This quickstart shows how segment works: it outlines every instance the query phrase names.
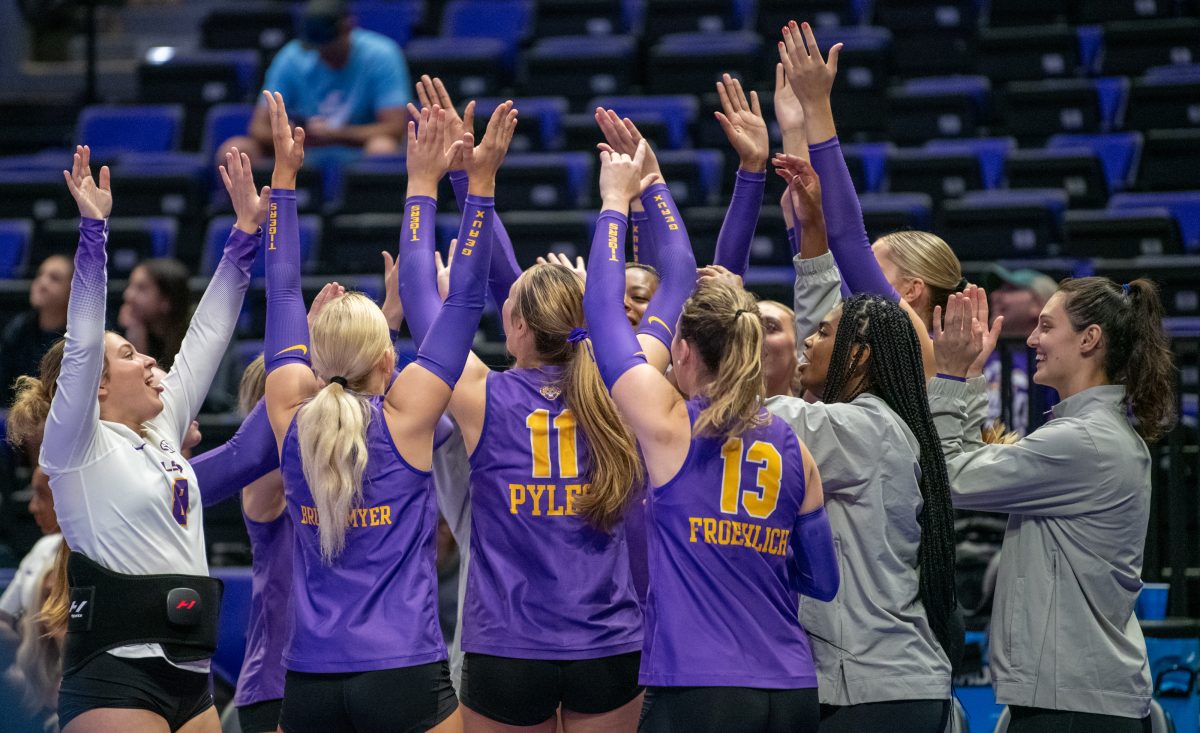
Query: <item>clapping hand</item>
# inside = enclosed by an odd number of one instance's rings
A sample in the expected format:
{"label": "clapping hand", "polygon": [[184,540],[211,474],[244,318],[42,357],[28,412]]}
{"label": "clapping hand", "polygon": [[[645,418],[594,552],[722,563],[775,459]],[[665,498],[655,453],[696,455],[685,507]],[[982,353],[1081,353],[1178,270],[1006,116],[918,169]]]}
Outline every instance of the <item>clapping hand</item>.
{"label": "clapping hand", "polygon": [[[461,117],[457,113],[449,94],[440,78],[422,75],[415,85],[418,100],[422,108],[431,108],[436,104],[445,111],[444,135],[447,148],[454,142],[462,140],[465,133],[474,131],[474,120],[475,100],[469,101]],[[458,170],[462,168],[461,152],[452,159],[450,170]],[[409,102],[408,108],[411,119],[418,119],[421,113]]]}
{"label": "clapping hand", "polygon": [[[614,153],[621,153],[631,157],[635,155],[639,145],[644,139],[637,127],[629,118],[621,118],[612,110],[597,108],[595,112],[595,118],[607,142],[598,144],[599,150]],[[647,144],[641,175],[644,184],[643,189],[651,184],[665,182],[657,159],[652,148]]]}
{"label": "clapping hand", "polygon": [[468,138],[464,135],[462,139],[453,142],[447,148],[444,133],[447,113],[437,104],[421,109],[418,122],[412,120],[408,121],[408,144],[406,158],[408,177],[408,196],[428,196],[436,198],[438,183],[449,169],[452,162],[460,153]]}
{"label": "clapping hand", "polygon": [[303,128],[298,126],[293,129],[289,125],[287,113],[281,93],[264,91],[263,95],[267,100],[271,124],[275,155],[275,165],[272,177],[272,187],[279,189],[295,189],[296,176],[304,161],[304,150],[305,132]]}
{"label": "clapping hand", "polygon": [[649,145],[643,140],[639,142],[634,156],[606,150],[601,152],[600,190],[603,203],[603,210],[613,210],[627,215],[630,200],[639,195],[643,188],[642,170]]}
{"label": "clapping hand", "polygon": [[983,350],[984,326],[975,316],[975,306],[971,292],[974,286],[969,286],[967,292],[950,294],[943,314],[942,306],[935,306],[933,316],[933,338],[937,372],[948,376],[965,378],[971,366],[980,356]]}
{"label": "clapping hand", "polygon": [[112,199],[109,168],[105,166],[100,168],[99,183],[92,177],[90,166],[90,148],[85,145],[76,147],[71,171],[64,170],[63,174],[70,191],[78,206],[81,217],[95,219],[107,219],[112,212]]}
{"label": "clapping hand", "polygon": [[484,196],[493,196],[495,191],[495,176],[507,152],[517,125],[517,112],[511,100],[502,103],[496,107],[489,121],[483,139],[474,147],[467,143],[474,138],[469,133],[465,133],[462,157],[464,167],[468,174],[469,182],[469,193]]}

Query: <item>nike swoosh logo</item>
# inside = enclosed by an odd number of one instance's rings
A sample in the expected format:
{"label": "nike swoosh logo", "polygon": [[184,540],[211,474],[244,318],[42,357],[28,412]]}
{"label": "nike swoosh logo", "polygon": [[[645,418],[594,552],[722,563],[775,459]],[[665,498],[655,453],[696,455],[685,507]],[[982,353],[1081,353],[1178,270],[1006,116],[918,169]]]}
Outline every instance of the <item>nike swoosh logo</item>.
{"label": "nike swoosh logo", "polygon": [[276,356],[281,355],[287,352],[297,350],[301,351],[302,354],[306,356],[308,350],[306,345],[302,344],[298,344],[284,349],[277,352]]}
{"label": "nike swoosh logo", "polygon": [[652,323],[656,321],[662,325],[666,329],[668,334],[673,335],[671,327],[667,325],[664,321],[656,316],[652,316],[648,319],[648,323]]}

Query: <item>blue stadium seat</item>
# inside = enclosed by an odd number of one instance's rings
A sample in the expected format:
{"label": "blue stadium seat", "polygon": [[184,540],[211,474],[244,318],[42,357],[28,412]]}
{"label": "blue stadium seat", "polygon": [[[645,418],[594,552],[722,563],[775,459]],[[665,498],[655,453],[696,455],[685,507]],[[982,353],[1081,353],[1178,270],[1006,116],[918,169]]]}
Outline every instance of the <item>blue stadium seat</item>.
{"label": "blue stadium seat", "polygon": [[1146,133],[1146,142],[1138,174],[1138,188],[1149,190],[1183,190],[1196,187],[1198,179],[1197,173],[1200,169],[1200,127],[1175,130],[1151,130]]}
{"label": "blue stadium seat", "polygon": [[395,252],[400,233],[405,225],[405,215],[401,212],[346,214],[329,217],[322,238],[334,244],[323,248],[317,258],[315,274],[373,273],[381,271],[382,261],[380,251]]}
{"label": "blue stadium seat", "polygon": [[1134,178],[1135,165],[1141,153],[1143,142],[1143,136],[1135,132],[1102,134],[1061,134],[1050,137],[1047,141],[1046,149],[1083,148],[1091,150],[1100,160],[1109,190],[1114,192],[1123,190],[1129,186]]}
{"label": "blue stadium seat", "polygon": [[21,170],[0,170],[0,218],[19,218],[32,217],[35,221],[75,215],[78,209],[66,186],[61,173],[66,164],[60,162],[56,168]]}
{"label": "blue stadium seat", "polygon": [[167,59],[149,55],[139,65],[137,74],[140,97],[155,104],[175,103],[193,106],[244,101],[255,92],[258,80],[259,55],[253,50],[208,50],[174,54]]}
{"label": "blue stadium seat", "polygon": [[[236,220],[231,216],[218,216],[209,221],[205,235],[203,253],[198,274],[206,277],[212,275],[221,257],[225,243]],[[314,215],[301,215],[299,219],[300,247],[302,272],[307,272],[313,269],[314,263],[319,254],[323,227],[321,217]],[[251,277],[256,278],[265,277],[265,266],[263,253],[260,249],[251,267]]]}
{"label": "blue stadium seat", "polygon": [[719,203],[725,159],[722,150],[698,149],[696,150],[664,151],[657,154],[658,162],[677,205],[682,206],[707,206]]}
{"label": "blue stadium seat", "polygon": [[976,27],[980,5],[974,0],[891,0],[874,4],[874,24],[889,28],[895,34],[894,43],[895,68],[902,75],[909,76],[959,73],[972,67]]}
{"label": "blue stadium seat", "polygon": [[1200,128],[1200,63],[1195,64],[1150,68],[1144,77],[1133,81],[1126,121],[1127,128],[1143,130],[1154,128]]}
{"label": "blue stadium seat", "polygon": [[447,85],[448,90],[455,99],[468,99],[487,94],[496,94],[512,76],[512,68],[509,62],[513,53],[506,41],[494,38],[472,38],[468,40],[448,37],[444,38],[420,38],[410,41],[405,50],[408,63],[414,74],[427,74],[441,78]]}
{"label": "blue stadium seat", "polygon": [[78,121],[77,140],[91,147],[93,160],[101,159],[125,152],[166,152],[177,148],[182,128],[183,110],[177,105],[107,106],[100,105],[86,107],[81,113]]}
{"label": "blue stadium seat", "polygon": [[649,52],[649,64],[653,71],[648,76],[646,90],[653,94],[687,93],[700,94],[713,90],[716,81],[726,72],[737,74],[747,89],[757,83],[758,60],[763,57],[763,41],[757,33],[746,31],[709,33],[681,33],[664,35]]}
{"label": "blue stadium seat", "polygon": [[[108,259],[108,270],[111,276],[117,278],[125,278],[141,260],[154,257],[169,257],[175,255],[175,245],[178,234],[178,222],[174,218],[162,217],[114,217],[109,220]],[[79,223],[77,218],[43,221],[34,234],[30,260],[38,262],[52,254],[64,254],[72,257],[79,242]]]}
{"label": "blue stadium seat", "polygon": [[677,33],[735,31],[748,28],[750,4],[747,0],[647,0],[644,4],[643,33],[646,40],[652,43],[663,36]]}
{"label": "blue stadium seat", "polygon": [[366,158],[347,165],[342,171],[341,201],[332,206],[326,206],[327,210],[342,214],[365,213],[394,213],[402,211],[405,203],[407,175],[403,161]]}
{"label": "blue stadium seat", "polygon": [[586,35],[603,36],[629,32],[632,28],[632,19],[625,11],[621,0],[540,0],[537,4],[535,25],[540,36]]}
{"label": "blue stadium seat", "polygon": [[1078,33],[1068,25],[1037,25],[1031,26],[1000,28],[985,28],[980,30],[976,70],[996,82],[1072,77],[1082,68]]}
{"label": "blue stadium seat", "polygon": [[359,27],[379,33],[390,38],[401,46],[406,45],[412,36],[413,28],[419,25],[425,12],[424,0],[354,0],[351,4],[351,10]]}
{"label": "blue stadium seat", "polygon": [[662,124],[667,137],[660,142],[665,148],[678,149],[686,147],[689,143],[689,126],[696,121],[699,110],[699,104],[696,98],[690,95],[647,95],[645,96],[609,96],[593,98],[587,105],[587,110],[593,110],[597,107],[614,110],[618,115],[629,118],[640,126],[645,121]]}
{"label": "blue stadium seat", "polygon": [[1200,249],[1200,191],[1193,191],[1166,193],[1125,193],[1114,195],[1109,202],[1109,209],[1151,208],[1160,207],[1169,210],[1178,222],[1185,247],[1192,251]]}
{"label": "blue stadium seat", "polygon": [[979,161],[982,186],[986,189],[999,188],[1003,176],[1006,158],[1017,147],[1014,139],[1007,137],[988,138],[942,139],[931,140],[924,145],[925,149],[930,151],[955,153],[964,152],[974,155]]}
{"label": "blue stadium seat", "polygon": [[1042,257],[1055,254],[1062,241],[1061,223],[1068,201],[1067,194],[1059,189],[1029,190],[1016,191],[1000,190],[971,192],[954,201],[945,202],[940,232],[960,259],[967,260]]}
{"label": "blue stadium seat", "polygon": [[886,234],[903,229],[916,229],[927,230],[933,227],[932,200],[928,195],[916,193],[895,194],[865,193],[859,196],[864,220],[869,236],[874,240]]}
{"label": "blue stadium seat", "polygon": [[503,222],[512,240],[516,257],[521,267],[529,267],[536,263],[536,258],[552,251],[566,254],[572,257],[579,255],[586,257],[595,225],[596,212],[588,210],[571,211],[526,211],[504,212]]}
{"label": "blue stadium seat", "polygon": [[890,143],[859,143],[857,144],[842,144],[842,151],[857,191],[861,193],[882,191],[886,182],[888,156],[897,149]]}
{"label": "blue stadium seat", "polygon": [[503,58],[506,68],[511,72],[514,66],[519,45],[531,35],[533,28],[533,3],[528,0],[452,0],[444,5],[440,33],[443,38],[459,39],[461,45],[469,48],[471,42],[464,43],[461,39],[491,38],[502,41],[505,46]]}
{"label": "blue stadium seat", "polygon": [[1035,24],[1044,24],[1061,23],[1067,18],[1070,2],[1067,0],[992,0],[988,5],[988,26],[1031,26]]}
{"label": "blue stadium seat", "polygon": [[813,27],[817,28],[823,43],[825,36],[835,28],[851,28],[866,22],[867,3],[842,0],[809,0],[800,9],[794,0],[758,0],[758,10],[757,29],[765,38],[774,40],[780,35],[782,27],[792,20],[800,21],[807,20]]}
{"label": "blue stadium seat", "polygon": [[40,172],[58,172],[64,169],[71,160],[69,149],[65,148],[61,150],[46,150],[38,153],[7,156],[0,157],[0,171],[23,172],[27,173]]}
{"label": "blue stadium seat", "polygon": [[923,142],[932,138],[973,137],[980,125],[986,122],[990,114],[990,81],[984,76],[948,76],[911,79],[888,91],[888,138],[899,144]]}
{"label": "blue stadium seat", "polygon": [[291,11],[283,8],[254,6],[247,7],[226,6],[213,9],[201,23],[202,47],[210,49],[254,49],[259,52],[264,64],[289,40],[295,35],[296,23]]}
{"label": "blue stadium seat", "polygon": [[594,156],[590,153],[578,152],[560,153],[509,154],[497,175],[496,203],[500,210],[563,209],[587,205],[593,178],[592,168]]}
{"label": "blue stadium seat", "polygon": [[208,109],[205,119],[201,150],[207,156],[207,160],[213,160],[219,147],[231,137],[247,135],[254,108],[254,104],[218,104]]}
{"label": "blue stadium seat", "polygon": [[[790,245],[787,240],[786,229],[779,207],[769,202],[761,211],[750,249],[750,260],[752,265],[764,267],[787,267],[791,262],[792,257]],[[686,208],[682,214],[698,264],[705,265],[712,263],[715,255],[716,242],[727,211],[725,206]]]}
{"label": "blue stadium seat", "polygon": [[1038,138],[1060,133],[1091,133],[1111,131],[1120,127],[1129,88],[1129,81],[1123,78],[1111,77],[1096,79],[1061,79],[1036,82],[1013,82],[1006,85],[1002,98],[1003,121],[1007,131],[1020,139]]}
{"label": "blue stadium seat", "polygon": [[1168,209],[1162,207],[1096,210],[1067,211],[1064,218],[1064,255],[1083,258],[1121,258],[1181,254],[1183,246],[1178,222]]}
{"label": "blue stadium seat", "polygon": [[1112,22],[1104,27],[1104,46],[1103,69],[1106,74],[1136,75],[1151,67],[1168,64],[1191,64],[1200,60],[1200,20],[1194,17]]}
{"label": "blue stadium seat", "polygon": [[1101,160],[1093,150],[1087,147],[1061,147],[1053,149],[1022,149],[1013,151],[1008,157],[1006,165],[1007,186],[1014,189],[1045,188],[1059,187],[1068,193],[1072,207],[1100,207],[1105,205],[1110,194],[1110,187]]}
{"label": "blue stadium seat", "polygon": [[523,56],[524,67],[521,86],[525,93],[532,95],[563,94],[574,103],[581,103],[597,95],[607,95],[626,90],[633,84],[636,64],[638,60],[637,44],[633,36],[560,36],[540,38]]}
{"label": "blue stadium seat", "polygon": [[562,119],[569,109],[569,102],[565,97],[552,96],[550,97],[535,97],[481,98],[476,100],[476,115],[479,120],[486,121],[491,112],[506,99],[512,99],[519,112],[519,122],[510,148],[512,152],[550,151],[560,149],[563,142]]}
{"label": "blue stadium seat", "polygon": [[25,275],[30,245],[33,234],[33,223],[27,219],[12,219],[10,220],[0,220],[0,279],[10,279]]}
{"label": "blue stadium seat", "polygon": [[[858,26],[844,26],[820,30],[820,42],[823,49],[827,49],[837,42],[844,46],[839,57],[839,72],[833,84],[840,130],[845,139],[858,132],[876,134],[884,132],[888,120],[886,91],[892,69],[893,36],[890,30],[880,27]],[[771,84],[778,57],[773,48],[765,54],[764,81]],[[773,39],[780,34],[777,27],[769,37]],[[848,7],[849,3],[840,3]]]}
{"label": "blue stadium seat", "polygon": [[961,151],[941,151],[909,148],[893,150],[889,153],[887,163],[887,192],[924,193],[930,197],[936,209],[944,200],[956,198],[969,191],[975,191],[983,188],[983,179],[979,158],[973,152]]}

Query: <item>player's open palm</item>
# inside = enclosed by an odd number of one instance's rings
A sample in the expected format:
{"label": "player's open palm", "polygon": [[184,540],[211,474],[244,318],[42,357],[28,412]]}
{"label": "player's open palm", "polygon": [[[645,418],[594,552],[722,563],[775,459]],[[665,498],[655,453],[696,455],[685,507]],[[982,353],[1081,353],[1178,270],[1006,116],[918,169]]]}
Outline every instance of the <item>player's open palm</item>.
{"label": "player's open palm", "polygon": [[99,181],[93,178],[90,167],[90,147],[86,146],[76,146],[71,172],[63,171],[69,189],[79,208],[81,217],[96,219],[107,219],[112,212],[112,197],[110,183],[110,173],[107,166],[101,167]]}

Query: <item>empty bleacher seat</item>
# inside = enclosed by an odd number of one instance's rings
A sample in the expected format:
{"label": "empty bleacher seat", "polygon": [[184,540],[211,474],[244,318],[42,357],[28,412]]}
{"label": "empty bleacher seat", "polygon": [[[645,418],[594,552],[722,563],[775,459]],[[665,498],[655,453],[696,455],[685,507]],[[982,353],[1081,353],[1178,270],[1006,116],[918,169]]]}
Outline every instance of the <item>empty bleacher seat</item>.
{"label": "empty bleacher seat", "polygon": [[329,244],[321,248],[317,268],[319,274],[363,273],[380,271],[381,265],[380,251],[395,251],[401,231],[405,224],[405,216],[402,212],[388,213],[346,214],[331,217],[322,238]]}
{"label": "empty bleacher seat", "polygon": [[1138,188],[1161,191],[1195,188],[1200,181],[1200,127],[1193,129],[1171,130],[1151,130],[1146,133],[1146,141],[1138,176]]}
{"label": "empty bleacher seat", "polygon": [[1061,23],[1066,20],[1070,8],[1068,0],[991,0],[988,9],[988,23],[992,26],[1013,26],[1055,23]]}
{"label": "empty bleacher seat", "polygon": [[98,105],[86,107],[80,114],[77,127],[77,140],[91,147],[93,161],[126,152],[165,152],[177,149],[182,130],[183,110],[179,105],[141,105],[135,106]]}
{"label": "empty bleacher seat", "polygon": [[218,148],[231,137],[247,135],[254,108],[254,104],[217,104],[206,111],[201,151],[206,155],[206,160],[213,160]]}
{"label": "empty bleacher seat", "polygon": [[894,34],[894,56],[897,72],[907,75],[953,74],[971,67],[974,50],[978,4],[972,0],[891,0],[874,4],[874,24],[890,28]]}
{"label": "empty bleacher seat", "polygon": [[488,38],[502,41],[505,47],[503,61],[507,70],[511,72],[515,63],[517,49],[522,42],[529,38],[533,30],[533,3],[529,0],[452,0],[443,7],[440,35],[447,39],[457,39],[462,47],[469,48],[474,39]]}
{"label": "empty bleacher seat", "polygon": [[511,77],[511,70],[506,61],[509,57],[510,50],[507,42],[493,38],[474,38],[467,40],[456,38],[418,38],[410,42],[405,50],[409,67],[416,73],[439,77],[444,81],[450,94],[455,98],[467,99],[499,91]]}
{"label": "empty bleacher seat", "polygon": [[[548,97],[509,97],[519,111],[520,122],[517,127],[510,148],[510,152],[527,152],[556,150],[562,147],[562,119],[569,109],[569,102],[565,97],[557,96]],[[477,120],[485,121],[497,105],[503,103],[507,98],[479,98],[476,105]]]}
{"label": "empty bleacher seat", "polygon": [[646,39],[652,43],[666,34],[697,32],[714,32],[742,30],[747,27],[748,3],[725,0],[647,0],[644,4],[643,32]]}
{"label": "empty bleacher seat", "polygon": [[1105,26],[1104,35],[1105,50],[1103,60],[1103,69],[1106,74],[1136,75],[1151,67],[1168,64],[1190,64],[1200,62],[1200,18],[1170,18],[1168,19],[1112,22]]}
{"label": "empty bleacher seat", "polygon": [[1037,26],[980,29],[976,70],[996,82],[1073,77],[1081,66],[1079,39],[1076,30],[1066,25],[1043,25]]}
{"label": "empty bleacher seat", "polygon": [[175,103],[183,105],[185,110],[182,138],[184,147],[192,149],[200,142],[204,128],[204,116],[207,109],[214,104],[245,101],[253,95],[259,80],[259,55],[253,50],[202,51],[161,57],[155,49],[148,53],[137,69],[140,99],[156,103]]}
{"label": "empty bleacher seat", "polygon": [[1054,149],[1083,147],[1093,151],[1100,161],[1110,191],[1119,191],[1129,186],[1132,180],[1135,167],[1141,153],[1143,144],[1143,136],[1135,132],[1126,132],[1092,135],[1061,134],[1053,136],[1047,140],[1047,148]]}
{"label": "empty bleacher seat", "polygon": [[[226,242],[236,219],[231,216],[218,216],[209,221],[204,238],[203,252],[198,273],[203,276],[211,276],[220,260]],[[321,217],[314,215],[298,216],[302,272],[313,270],[319,253],[323,226]],[[251,267],[251,277],[256,278],[265,277],[265,265],[263,251],[261,247]],[[388,250],[395,252],[395,242]]]}
{"label": "empty bleacher seat", "polygon": [[1016,141],[1009,137],[990,137],[984,138],[941,139],[930,140],[924,145],[924,149],[932,152],[967,153],[975,156],[979,162],[982,186],[986,189],[998,188],[1002,180],[1006,158],[1016,147]]}
{"label": "empty bleacher seat", "polygon": [[700,94],[710,91],[724,72],[736,73],[748,89],[757,81],[755,75],[763,46],[761,37],[756,33],[745,31],[718,33],[684,33],[664,35],[649,53],[649,65],[652,70],[648,75],[646,89],[653,94],[686,93]]}
{"label": "empty bleacher seat", "polygon": [[[324,183],[321,170],[312,164],[306,164],[298,171],[295,190],[298,210],[302,212],[317,212],[325,201],[324,192]],[[270,161],[254,164],[253,171],[254,180],[260,185],[264,185],[271,180],[273,168]],[[216,210],[222,212],[230,210],[229,198],[223,188],[216,193]]]}
{"label": "empty bleacher seat", "polygon": [[515,254],[521,267],[533,266],[537,257],[552,251],[574,256],[586,256],[591,241],[596,215],[592,210],[538,212],[520,211],[503,213],[504,225],[512,240]]}
{"label": "empty bleacher seat", "polygon": [[295,35],[295,22],[290,11],[281,7],[252,6],[248,7],[225,6],[214,9],[201,22],[202,47],[210,49],[256,49],[265,64],[289,40]]}
{"label": "empty bleacher seat", "polygon": [[562,95],[579,104],[597,95],[607,95],[626,90],[632,85],[638,57],[636,42],[632,36],[562,36],[539,39],[532,48],[523,55],[524,66],[522,88],[530,95]]}
{"label": "empty bleacher seat", "polygon": [[1142,209],[1128,209],[1067,211],[1064,218],[1064,255],[1089,259],[1093,257],[1116,258],[1182,253],[1182,240],[1176,220],[1166,208],[1146,208]]}
{"label": "empty bleacher seat", "polygon": [[8,220],[0,220],[0,279],[9,279],[23,276],[26,272],[30,245],[33,233],[33,222],[27,219],[12,219]]}
{"label": "empty bleacher seat", "polygon": [[678,206],[705,206],[718,204],[724,171],[725,156],[721,150],[702,149],[698,150],[664,151],[658,153],[657,158],[664,177]]}
{"label": "empty bleacher seat", "polygon": [[695,121],[699,111],[699,104],[696,98],[690,95],[647,95],[645,96],[610,96],[593,98],[587,105],[587,110],[593,110],[597,107],[614,110],[618,115],[629,118],[640,127],[643,121],[661,124],[666,138],[657,142],[669,149],[679,149],[687,146],[689,142],[689,127]]}
{"label": "empty bleacher seat", "polygon": [[581,152],[560,153],[509,154],[497,175],[496,204],[501,210],[526,209],[562,209],[586,205],[593,177],[592,170],[593,154]]}
{"label": "empty bleacher seat", "polygon": [[1060,133],[1092,133],[1109,131],[1119,126],[1124,110],[1129,84],[1125,78],[1103,78],[1099,79],[1062,79],[1037,82],[1013,82],[1005,86],[1001,105],[1005,130],[1021,139],[1038,138]]}
{"label": "empty bleacher seat", "polygon": [[424,2],[420,0],[354,0],[351,4],[351,11],[359,27],[379,33],[392,39],[402,47],[410,40],[414,27],[419,24],[425,11]]}
{"label": "empty bleacher seat", "polygon": [[17,101],[0,101],[0,155],[21,154],[45,148],[60,148],[65,151],[74,131],[76,113],[79,107],[74,103],[21,100]]}
{"label": "empty bleacher seat", "polygon": [[1168,193],[1126,193],[1114,195],[1109,202],[1109,209],[1163,208],[1168,209],[1178,222],[1185,248],[1194,251],[1200,249],[1200,191],[1191,191]]}
{"label": "empty bleacher seat", "polygon": [[1193,317],[1200,316],[1200,283],[1194,275],[1196,268],[1194,261],[1182,267],[1174,257],[1157,257],[1128,260],[1102,261],[1097,263],[1096,274],[1108,277],[1119,283],[1126,283],[1136,278],[1143,277],[1153,280],[1159,287],[1161,300],[1167,316],[1182,316]]}
{"label": "empty bleacher seat", "polygon": [[944,200],[958,197],[969,191],[975,191],[983,188],[983,179],[978,157],[971,152],[961,151],[954,152],[918,149],[896,149],[888,155],[887,166],[888,192],[914,192],[929,195],[936,208]]}
{"label": "empty bleacher seat", "polygon": [[[792,254],[786,235],[786,228],[779,207],[768,203],[761,211],[750,250],[751,264],[761,266],[786,266],[791,262]],[[689,208],[683,211],[683,217],[699,265],[706,265],[713,262],[717,239],[728,209],[723,206]]]}
{"label": "empty bleacher seat", "polygon": [[842,144],[843,156],[857,191],[861,193],[882,191],[886,183],[887,163],[888,157],[897,149],[890,143]]}
{"label": "empty bleacher seat", "polygon": [[539,35],[546,36],[585,35],[603,36],[627,32],[630,28],[630,18],[624,3],[619,0],[541,0],[537,3],[536,18],[536,28]]}
{"label": "empty bleacher seat", "polygon": [[[888,116],[886,91],[891,73],[893,41],[892,31],[881,27],[839,27],[820,31],[819,43],[824,51],[836,43],[844,44],[839,56],[839,70],[834,82],[834,96],[840,134],[847,137],[859,132],[877,134],[886,129]],[[767,63],[763,70],[767,82],[773,81],[774,67],[779,57],[773,52],[764,54]]]}
{"label": "empty bleacher seat", "polygon": [[[154,257],[167,257],[175,255],[175,243],[178,233],[178,224],[175,219],[164,217],[114,217],[109,220],[109,234],[107,248],[109,274],[114,277],[126,277],[141,260]],[[34,236],[30,260],[38,262],[52,254],[63,254],[72,258],[79,242],[79,222],[77,218],[67,219],[57,219],[41,222]]]}
{"label": "empty bleacher seat", "polygon": [[1067,194],[1073,206],[1097,207],[1106,204],[1110,191],[1101,161],[1094,151],[1086,147],[1062,147],[1053,149],[1022,149],[1013,151],[1007,159],[1006,170],[1007,183],[1010,188],[1017,189],[1061,187]]}
{"label": "empty bleacher seat", "polygon": [[378,161],[367,158],[346,166],[342,172],[342,200],[337,207],[338,213],[348,214],[363,213],[401,213],[405,204],[407,175],[404,165],[388,161]]}
{"label": "empty bleacher seat", "polygon": [[946,202],[943,208],[940,232],[960,259],[1028,258],[1056,254],[1062,240],[1061,221],[1068,202],[1066,193],[1057,189],[1030,190],[1017,191],[1000,190],[971,192],[956,200]]}
{"label": "empty bleacher seat", "polygon": [[1153,68],[1148,70],[1145,76],[1133,81],[1126,119],[1126,127],[1133,129],[1200,127],[1200,63],[1196,64]]}
{"label": "empty bleacher seat", "polygon": [[862,13],[866,10],[866,3],[848,2],[844,0],[808,0],[800,9],[794,0],[759,0],[758,7],[757,29],[765,38],[774,39],[780,36],[782,27],[792,20],[800,21],[805,20],[821,31],[821,41],[833,28],[855,26],[863,21]]}
{"label": "empty bleacher seat", "polygon": [[979,125],[987,121],[990,111],[990,83],[985,76],[950,76],[911,79],[888,92],[888,138],[899,144],[922,142],[932,138],[973,137]]}
{"label": "empty bleacher seat", "polygon": [[1176,3],[1172,0],[1106,0],[1102,2],[1077,2],[1073,19],[1079,23],[1094,24],[1120,20],[1142,20],[1167,17],[1173,15]]}
{"label": "empty bleacher seat", "polygon": [[916,193],[888,194],[865,193],[859,196],[865,226],[872,241],[891,232],[906,229],[914,229],[927,230],[933,227],[932,200],[928,195]]}

